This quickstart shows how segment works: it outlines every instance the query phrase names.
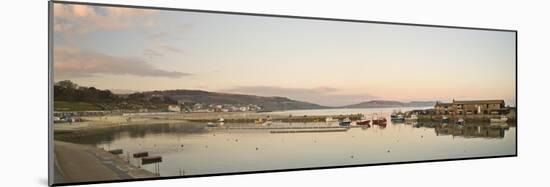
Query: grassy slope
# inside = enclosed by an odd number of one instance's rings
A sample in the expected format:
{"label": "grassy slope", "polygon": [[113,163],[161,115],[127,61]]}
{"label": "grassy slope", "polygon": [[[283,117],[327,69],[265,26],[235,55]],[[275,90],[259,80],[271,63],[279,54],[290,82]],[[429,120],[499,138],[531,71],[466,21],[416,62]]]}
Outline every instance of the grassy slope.
{"label": "grassy slope", "polygon": [[86,111],[97,110],[101,110],[103,109],[93,103],[81,102],[77,102],[59,101],[55,101],[54,104],[54,111]]}

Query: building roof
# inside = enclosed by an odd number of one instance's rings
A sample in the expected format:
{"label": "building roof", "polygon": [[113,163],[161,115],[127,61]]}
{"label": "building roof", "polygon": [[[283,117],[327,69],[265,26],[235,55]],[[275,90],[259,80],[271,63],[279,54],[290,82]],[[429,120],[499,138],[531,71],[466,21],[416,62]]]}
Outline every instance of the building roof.
{"label": "building roof", "polygon": [[436,106],[451,106],[452,104],[453,103],[448,103],[436,102]]}
{"label": "building roof", "polygon": [[453,104],[504,104],[504,100],[465,100],[463,101],[453,101]]}

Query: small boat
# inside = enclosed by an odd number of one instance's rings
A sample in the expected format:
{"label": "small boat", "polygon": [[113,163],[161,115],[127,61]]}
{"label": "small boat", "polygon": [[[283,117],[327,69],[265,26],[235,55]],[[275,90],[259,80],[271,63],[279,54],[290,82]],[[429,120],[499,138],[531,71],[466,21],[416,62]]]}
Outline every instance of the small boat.
{"label": "small boat", "polygon": [[450,121],[450,120],[447,116],[443,116],[442,119],[442,123],[449,123]]}
{"label": "small boat", "polygon": [[255,124],[263,124],[264,122],[265,121],[261,118],[257,118],[259,119],[255,120]]}
{"label": "small boat", "polygon": [[463,118],[459,118],[457,121],[457,124],[460,125],[464,125],[465,124],[465,120]]}
{"label": "small boat", "polygon": [[385,125],[387,121],[386,118],[382,117],[378,117],[377,119],[373,119],[372,122],[372,124],[379,125],[383,125],[381,124]]}
{"label": "small boat", "polygon": [[340,126],[349,126],[351,124],[351,120],[348,118],[346,118],[341,121],[339,123]]}
{"label": "small boat", "polygon": [[404,119],[406,120],[404,121],[411,122],[419,120],[417,119],[419,118],[415,115],[413,114],[408,117]]}
{"label": "small boat", "polygon": [[509,120],[508,119],[506,116],[502,116],[499,118],[491,118],[490,121],[492,123],[505,123]]}
{"label": "small boat", "polygon": [[207,127],[216,127],[217,125],[211,122],[208,122],[207,125]]}
{"label": "small boat", "polygon": [[370,120],[365,120],[367,119],[363,120],[356,121],[356,125],[370,125]]}
{"label": "small boat", "polygon": [[224,118],[221,118],[217,121],[220,122],[225,122]]}
{"label": "small boat", "polygon": [[405,120],[404,116],[402,114],[396,113],[392,113],[390,116],[391,121],[394,122],[401,122]]}
{"label": "small boat", "polygon": [[271,125],[272,123],[272,117],[271,116],[267,116],[265,123],[262,125]]}

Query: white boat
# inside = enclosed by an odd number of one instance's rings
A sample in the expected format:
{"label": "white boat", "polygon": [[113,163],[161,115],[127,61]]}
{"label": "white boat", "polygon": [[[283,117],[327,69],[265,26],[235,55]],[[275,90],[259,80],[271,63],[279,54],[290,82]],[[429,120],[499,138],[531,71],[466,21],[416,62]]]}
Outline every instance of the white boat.
{"label": "white boat", "polygon": [[464,125],[465,124],[465,120],[463,118],[459,118],[457,121],[457,124],[460,125]]}
{"label": "white boat", "polygon": [[339,123],[340,126],[350,126],[351,122],[351,119],[350,118],[346,118],[341,121]]}
{"label": "white boat", "polygon": [[212,122],[208,122],[206,126],[209,127],[216,127],[217,125]]}
{"label": "white boat", "polygon": [[499,117],[501,118],[491,118],[490,121],[492,123],[506,123],[508,120],[508,118],[504,116]]}

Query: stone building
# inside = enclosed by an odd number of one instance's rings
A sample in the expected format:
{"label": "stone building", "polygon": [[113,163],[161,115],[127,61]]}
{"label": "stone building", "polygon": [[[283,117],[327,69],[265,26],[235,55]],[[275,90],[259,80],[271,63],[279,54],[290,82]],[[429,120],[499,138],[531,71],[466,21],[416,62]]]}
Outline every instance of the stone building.
{"label": "stone building", "polygon": [[495,115],[504,114],[508,111],[505,105],[504,100],[480,100],[460,101],[456,101],[455,100],[451,103],[436,102],[435,106],[435,110],[436,114],[441,115],[465,115],[486,114],[490,114]]}

